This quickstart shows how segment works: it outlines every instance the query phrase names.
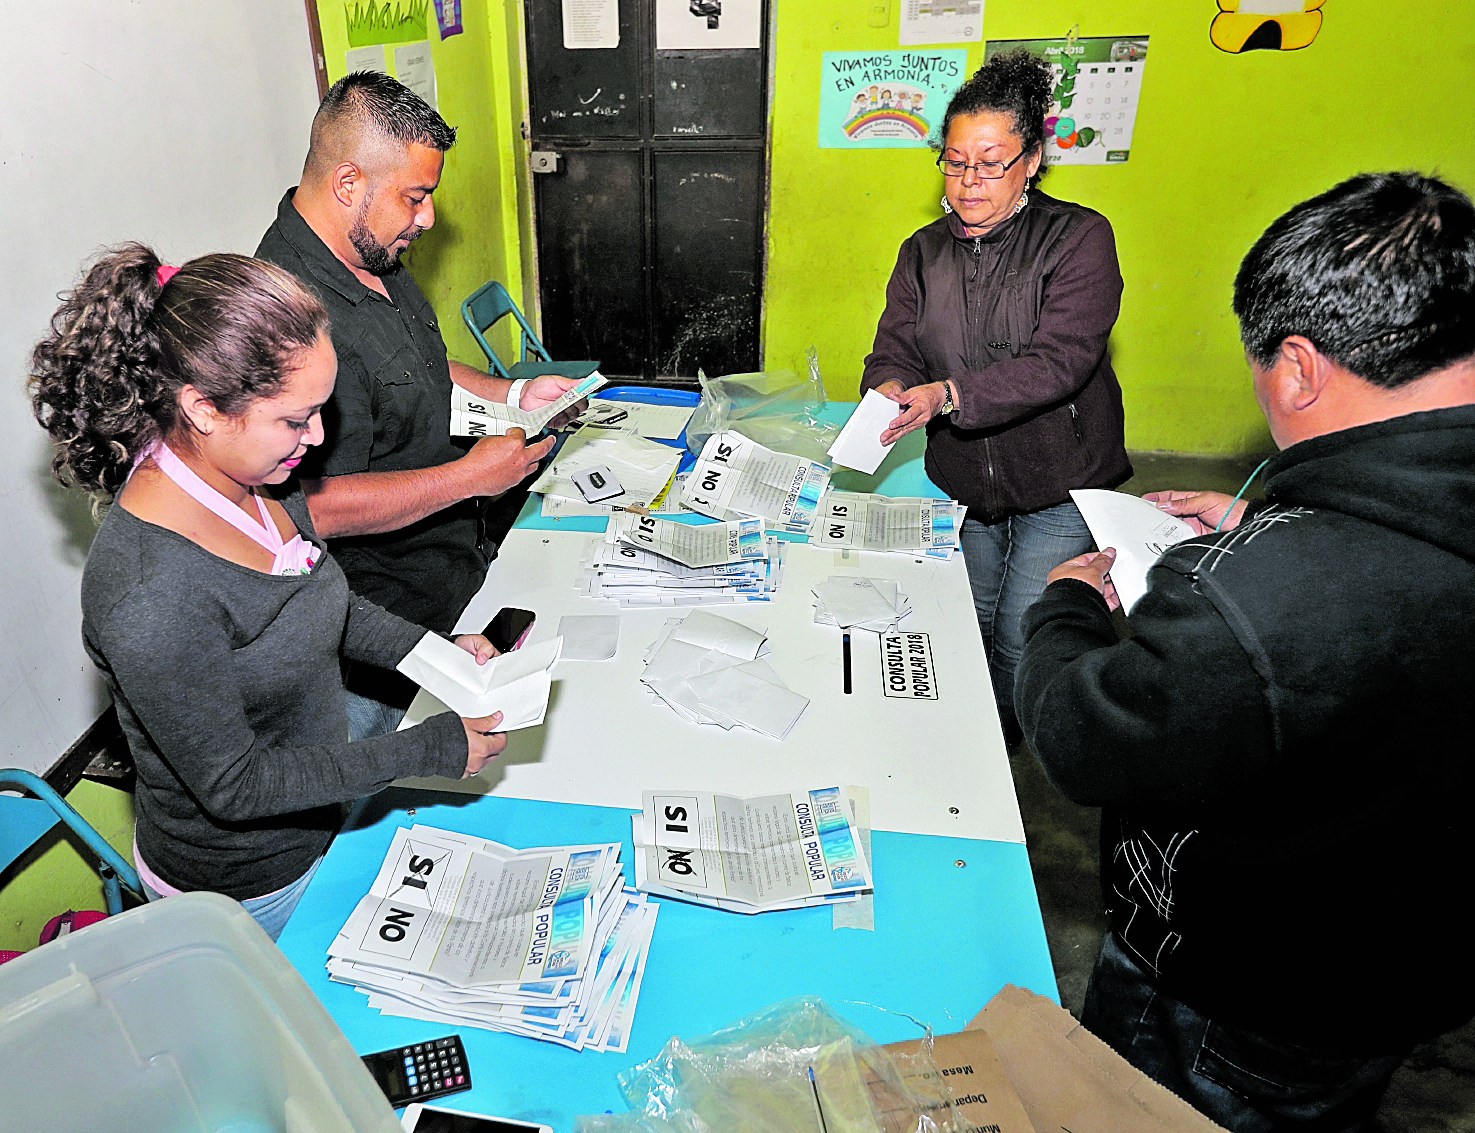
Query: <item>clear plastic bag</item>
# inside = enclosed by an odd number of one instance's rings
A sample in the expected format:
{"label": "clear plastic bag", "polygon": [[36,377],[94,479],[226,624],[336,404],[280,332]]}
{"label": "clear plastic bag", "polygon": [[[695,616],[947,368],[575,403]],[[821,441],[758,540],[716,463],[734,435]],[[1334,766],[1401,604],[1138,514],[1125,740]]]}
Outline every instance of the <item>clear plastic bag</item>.
{"label": "clear plastic bag", "polygon": [[827,451],[842,427],[819,419],[826,400],[815,349],[807,350],[809,377],[802,379],[789,370],[769,371],[708,378],[699,370],[702,393],[700,402],[687,427],[687,447],[692,453],[699,454],[710,435],[732,428],[768,449],[828,463]]}
{"label": "clear plastic bag", "polygon": [[575,1133],[973,1133],[973,1126],[955,1109],[932,1060],[930,1031],[912,1055],[898,1060],[815,998],[799,997],[778,1003],[705,1036],[689,1040],[673,1037],[654,1058],[619,1075],[620,1088],[633,1111],[576,1118]]}

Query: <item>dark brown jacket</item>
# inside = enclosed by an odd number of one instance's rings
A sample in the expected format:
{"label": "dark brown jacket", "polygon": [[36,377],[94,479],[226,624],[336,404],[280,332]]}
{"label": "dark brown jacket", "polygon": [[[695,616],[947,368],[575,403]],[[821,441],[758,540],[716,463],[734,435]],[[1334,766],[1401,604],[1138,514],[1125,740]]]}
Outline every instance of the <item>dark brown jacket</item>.
{"label": "dark brown jacket", "polygon": [[1032,189],[1027,207],[983,237],[968,237],[951,213],[917,231],[902,244],[861,386],[863,392],[893,378],[908,387],[951,378],[961,401],[955,413],[929,422],[926,471],[938,487],[969,507],[971,517],[988,523],[1067,502],[1071,488],[1114,488],[1132,475],[1124,445],[1122,396],[1106,350],[1123,288],[1110,224],[1094,210],[1050,197]]}

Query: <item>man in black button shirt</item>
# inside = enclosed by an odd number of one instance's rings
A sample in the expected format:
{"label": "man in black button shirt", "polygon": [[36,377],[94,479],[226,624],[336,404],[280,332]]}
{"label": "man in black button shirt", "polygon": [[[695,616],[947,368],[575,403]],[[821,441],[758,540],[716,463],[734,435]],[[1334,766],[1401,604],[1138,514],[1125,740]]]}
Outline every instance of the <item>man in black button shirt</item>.
{"label": "man in black button shirt", "polygon": [[[401,616],[435,630],[448,632],[484,579],[488,558],[481,541],[481,500],[502,494],[525,479],[552,447],[552,438],[528,446],[520,429],[461,448],[448,434],[452,382],[485,399],[535,409],[556,399],[574,380],[549,376],[513,384],[449,359],[433,310],[399,259],[406,246],[434,223],[433,196],[456,131],[410,90],[382,73],[356,72],[335,83],[316,114],[300,186],[288,191],[255,254],[294,273],[320,297],[328,312],[339,366],[334,397],[324,412],[327,441],[307,457],[301,469],[311,514],[357,593]],[[351,730],[356,739],[393,730],[415,690],[403,677],[374,670],[348,673]]]}

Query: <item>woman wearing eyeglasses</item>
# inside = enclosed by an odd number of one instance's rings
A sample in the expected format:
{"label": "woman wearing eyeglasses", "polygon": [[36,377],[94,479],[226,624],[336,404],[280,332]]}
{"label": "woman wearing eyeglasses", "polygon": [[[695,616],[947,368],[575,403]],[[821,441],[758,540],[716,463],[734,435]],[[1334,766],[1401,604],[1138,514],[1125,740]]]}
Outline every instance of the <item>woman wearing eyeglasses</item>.
{"label": "woman wearing eyeglasses", "polygon": [[861,384],[898,402],[898,415],[880,438],[886,444],[921,426],[928,430],[925,470],[939,488],[969,508],[960,539],[1005,733],[1017,734],[1012,705],[1014,671],[1022,648],[1020,615],[1043,591],[1050,568],[1091,548],[1091,537],[1068,492],[1076,488],[1112,488],[1129,478],[1121,393],[1106,350],[1122,289],[1111,226],[1089,208],[1049,197],[1035,187],[1042,160],[1052,84],[1050,67],[1022,48],[991,59],[951,97],[943,122],[938,164],[943,174],[943,215],[903,242]]}

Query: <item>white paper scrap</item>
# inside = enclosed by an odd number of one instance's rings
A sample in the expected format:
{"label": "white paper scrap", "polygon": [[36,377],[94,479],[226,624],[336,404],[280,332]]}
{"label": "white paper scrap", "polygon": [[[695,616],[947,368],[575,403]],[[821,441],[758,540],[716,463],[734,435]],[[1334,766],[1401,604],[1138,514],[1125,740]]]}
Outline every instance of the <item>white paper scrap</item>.
{"label": "white paper scrap", "polygon": [[745,660],[752,660],[757,657],[766,640],[765,633],[703,610],[692,610],[671,635],[672,639],[700,646],[705,649],[717,649]]}
{"label": "white paper scrap", "polygon": [[619,615],[563,615],[560,619],[558,632],[564,643],[560,656],[560,660],[576,660],[599,661],[614,657],[618,647],[620,620]]}
{"label": "white paper scrap", "polygon": [[882,445],[879,437],[903,409],[900,405],[873,389],[868,390],[827,452],[835,463],[868,474],[874,473],[891,449],[892,445]]}
{"label": "white paper scrap", "polygon": [[478,666],[473,655],[436,634],[427,632],[413,650],[395,668],[420,685],[453,711],[465,718],[481,718],[499,710],[503,715],[498,731],[510,731],[542,723],[551,686],[551,669],[560,656],[562,638],[514,650]]}
{"label": "white paper scrap", "polygon": [[1160,510],[1151,502],[1122,492],[1100,489],[1070,491],[1099,549],[1113,546],[1118,554],[1110,573],[1124,611],[1129,612],[1147,590],[1147,575],[1150,568],[1168,548],[1196,534],[1185,521]]}

